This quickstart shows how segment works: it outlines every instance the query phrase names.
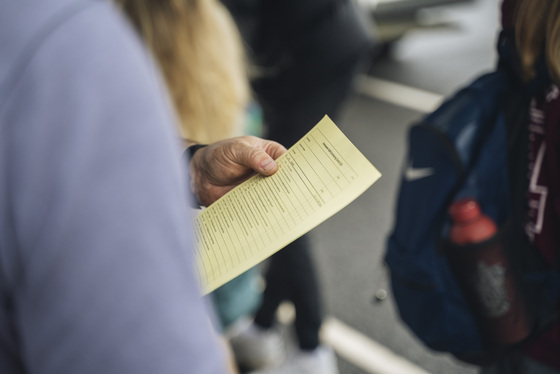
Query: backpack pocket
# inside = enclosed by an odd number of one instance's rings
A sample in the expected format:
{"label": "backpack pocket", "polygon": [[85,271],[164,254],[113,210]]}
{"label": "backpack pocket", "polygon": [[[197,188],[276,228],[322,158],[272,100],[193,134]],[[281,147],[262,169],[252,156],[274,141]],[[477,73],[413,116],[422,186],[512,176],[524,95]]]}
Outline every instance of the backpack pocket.
{"label": "backpack pocket", "polygon": [[388,243],[390,249],[386,258],[387,263],[391,269],[390,274],[392,291],[400,316],[407,326],[429,347],[438,351],[465,352],[473,352],[480,351],[482,347],[477,327],[457,284],[449,270],[446,258],[440,255],[417,257],[419,256],[406,254],[395,238],[391,237]]}

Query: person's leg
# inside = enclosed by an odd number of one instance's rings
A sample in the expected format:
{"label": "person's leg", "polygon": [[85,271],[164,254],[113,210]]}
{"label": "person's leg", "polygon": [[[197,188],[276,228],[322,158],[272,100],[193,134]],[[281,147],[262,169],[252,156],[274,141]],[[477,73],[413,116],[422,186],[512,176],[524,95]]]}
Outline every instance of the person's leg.
{"label": "person's leg", "polygon": [[[350,90],[357,63],[354,59],[349,61],[349,65],[340,67],[327,77],[310,81],[298,76],[301,72],[288,72],[284,75],[275,78],[273,83],[265,81],[255,84],[255,90],[263,106],[265,123],[268,128],[267,138],[277,141],[289,148],[302,137],[326,114],[335,119]],[[319,333],[323,315],[319,283],[313,260],[310,240],[307,234],[292,243],[271,257],[265,276],[266,284],[262,304],[255,317],[255,324],[263,328],[270,328],[274,324],[276,310],[282,301],[289,300],[293,303],[296,313],[295,330],[301,350],[314,350],[319,344]],[[298,89],[293,88],[297,76],[303,86]]]}
{"label": "person's leg", "polygon": [[304,236],[292,244],[288,252],[294,252],[291,256],[291,271],[286,274],[290,279],[291,299],[296,310],[295,329],[298,339],[300,349],[310,351],[318,347],[319,343],[319,332],[323,319],[323,311],[319,283],[312,256],[311,251],[310,241],[308,236]]}
{"label": "person's leg", "polygon": [[322,321],[322,311],[319,287],[310,248],[308,236],[303,236],[286,247],[276,254],[270,259],[269,268],[265,275],[266,287],[263,297],[263,302],[256,315],[254,321],[256,325],[262,328],[271,328],[275,321],[275,314],[279,304],[285,300],[291,300],[296,311],[295,329],[300,348],[304,350],[314,350],[319,344],[319,331]]}

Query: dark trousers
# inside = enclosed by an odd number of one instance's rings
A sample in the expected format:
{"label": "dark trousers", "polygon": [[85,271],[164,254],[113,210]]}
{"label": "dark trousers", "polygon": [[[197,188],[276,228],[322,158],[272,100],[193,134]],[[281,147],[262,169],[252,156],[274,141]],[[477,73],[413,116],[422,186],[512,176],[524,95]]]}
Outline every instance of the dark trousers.
{"label": "dark trousers", "polygon": [[267,285],[263,297],[262,304],[255,317],[255,323],[264,328],[270,328],[274,324],[276,311],[280,303],[285,300],[289,300],[293,303],[296,312],[295,329],[300,348],[304,350],[311,350],[317,347],[319,343],[319,331],[323,318],[319,285],[310,249],[308,236],[303,236],[277,253],[270,259],[269,266],[265,276]]}
{"label": "dark trousers", "polygon": [[[349,60],[347,65],[334,70],[333,74],[313,82],[302,79],[297,82],[290,80],[282,80],[282,76],[275,81],[265,81],[257,82],[254,87],[264,111],[264,119],[268,129],[267,137],[289,147],[302,137],[326,114],[334,120],[339,109],[350,91],[352,80],[359,65],[355,57]],[[274,324],[276,311],[281,301],[288,300],[294,304],[296,314],[295,329],[300,348],[304,350],[312,350],[319,345],[319,331],[323,318],[323,312],[319,282],[312,255],[309,235],[305,235],[292,243],[271,257],[265,276],[266,284],[262,304],[255,317],[255,324],[268,329]],[[293,82],[291,88],[285,86],[289,81]],[[293,87],[299,83],[300,87]]]}

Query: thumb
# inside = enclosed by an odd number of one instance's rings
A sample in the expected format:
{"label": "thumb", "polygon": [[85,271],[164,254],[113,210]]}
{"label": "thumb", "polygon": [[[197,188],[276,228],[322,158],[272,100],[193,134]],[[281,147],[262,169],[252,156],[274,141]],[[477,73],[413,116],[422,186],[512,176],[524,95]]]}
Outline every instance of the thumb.
{"label": "thumb", "polygon": [[245,165],[256,171],[261,174],[266,176],[274,174],[277,171],[278,167],[277,163],[264,151],[260,149],[251,147],[247,152],[243,152],[243,155],[240,160],[240,163]]}

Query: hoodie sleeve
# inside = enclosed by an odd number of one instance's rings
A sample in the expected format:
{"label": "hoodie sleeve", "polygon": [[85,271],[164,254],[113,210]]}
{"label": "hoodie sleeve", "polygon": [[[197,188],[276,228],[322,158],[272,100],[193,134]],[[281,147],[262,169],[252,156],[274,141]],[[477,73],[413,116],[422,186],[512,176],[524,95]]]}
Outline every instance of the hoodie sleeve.
{"label": "hoodie sleeve", "polygon": [[95,374],[161,374],[174,373],[219,374],[225,372],[224,358],[212,329],[194,277],[192,238],[185,183],[181,171],[179,146],[168,101],[153,63],[130,28],[108,1],[91,1],[82,10],[68,13],[41,31],[18,61],[18,74],[0,109],[3,143],[2,156],[10,160],[4,170],[13,227],[12,255],[6,267],[10,269],[8,293],[12,303],[14,332],[23,365],[29,373],[52,374],[68,373]]}

